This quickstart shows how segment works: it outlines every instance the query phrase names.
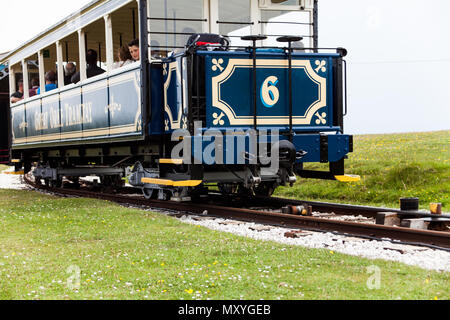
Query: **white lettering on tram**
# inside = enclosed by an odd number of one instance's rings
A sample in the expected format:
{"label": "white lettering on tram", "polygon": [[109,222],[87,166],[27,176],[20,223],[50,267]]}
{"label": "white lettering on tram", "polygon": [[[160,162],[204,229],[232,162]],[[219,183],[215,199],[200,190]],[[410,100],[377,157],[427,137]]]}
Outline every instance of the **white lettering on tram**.
{"label": "white lettering on tram", "polygon": [[63,110],[64,115],[65,113],[65,126],[69,127],[70,126],[80,125],[85,124],[89,124],[93,122],[92,115],[92,102],[87,102],[89,103],[73,105],[65,104]]}
{"label": "white lettering on tram", "polygon": [[60,116],[59,109],[51,108],[50,111],[50,128],[53,129],[60,128],[63,126],[61,121],[60,120]]}
{"label": "white lettering on tram", "polygon": [[35,127],[37,131],[44,130],[48,129],[48,112],[44,113],[35,113],[34,120]]}
{"label": "white lettering on tram", "polygon": [[37,131],[67,127],[78,125],[87,124],[93,123],[93,119],[92,110],[93,105],[90,101],[89,103],[73,105],[65,104],[62,109],[60,114],[59,108],[50,108],[50,110],[42,113],[40,112],[34,112],[34,122],[35,130]]}

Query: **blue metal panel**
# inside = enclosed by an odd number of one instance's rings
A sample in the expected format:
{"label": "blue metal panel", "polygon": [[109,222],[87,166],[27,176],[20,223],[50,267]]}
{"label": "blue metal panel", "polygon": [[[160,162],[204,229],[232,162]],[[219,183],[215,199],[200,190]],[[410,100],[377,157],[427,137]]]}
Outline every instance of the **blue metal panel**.
{"label": "blue metal panel", "polygon": [[[256,136],[252,136],[247,133],[230,133],[229,134],[217,137],[213,135],[208,136],[202,135],[203,136],[198,135],[192,138],[191,139],[192,144],[191,148],[194,159],[206,165],[222,164],[231,165],[239,165],[250,164],[250,160],[245,158],[245,153],[253,155],[257,154],[256,145]],[[258,151],[260,156],[268,157],[271,150],[269,150],[272,140],[270,136],[262,137],[258,138]],[[264,145],[266,146],[265,150],[261,147]],[[219,133],[219,130],[213,130]],[[276,139],[280,138],[276,135]]]}
{"label": "blue metal panel", "polygon": [[[199,52],[206,58],[207,127],[225,128],[230,127],[247,127],[254,125],[253,114],[253,96],[252,79],[253,62],[249,54],[234,52]],[[306,128],[316,131],[331,129],[333,121],[333,76],[332,72],[333,58],[338,56],[334,54],[326,55],[293,54],[293,101],[294,107],[293,120],[294,128]],[[276,126],[283,130],[288,128],[289,122],[289,99],[288,63],[286,55],[278,53],[258,52],[257,57],[257,113],[259,126]]]}
{"label": "blue metal panel", "polygon": [[327,160],[330,162],[336,162],[340,160],[349,153],[350,149],[350,136],[346,135],[329,135],[328,138],[328,143],[329,147],[328,154],[329,159]]}
{"label": "blue metal panel", "polygon": [[11,110],[12,135],[12,143],[15,145],[23,144],[26,143],[26,137],[27,125],[25,111],[25,104],[22,104],[12,107]]}
{"label": "blue metal panel", "polygon": [[36,143],[41,142],[42,130],[46,127],[45,122],[47,120],[42,113],[41,106],[41,99],[37,99],[32,101],[27,102],[25,106],[26,110],[27,135],[27,143]]}
{"label": "blue metal panel", "polygon": [[152,83],[151,84],[151,122],[149,130],[150,130],[149,135],[156,135],[163,134],[164,130],[163,121],[163,97],[163,79],[162,70],[153,66],[150,71]]}
{"label": "blue metal panel", "polygon": [[169,62],[164,64],[163,77],[164,84],[163,85],[165,120],[165,131],[168,132],[179,129],[187,129],[188,114],[187,93],[187,75],[186,60],[183,56]]}
{"label": "blue metal panel", "polygon": [[83,138],[87,139],[92,138],[100,138],[109,136],[109,126],[110,108],[108,108],[108,82],[106,78],[102,80],[93,82],[92,84],[83,85],[82,89],[83,95],[83,106],[82,110],[83,122],[82,126],[83,128]]}
{"label": "blue metal panel", "polygon": [[60,91],[56,89],[41,96],[34,97],[24,104],[16,105],[12,108],[14,145],[49,143],[56,143],[61,140],[65,141],[99,139],[113,137],[123,137],[134,135],[138,136],[142,135],[142,115],[140,73],[140,66],[116,71],[109,77],[101,76],[90,79],[78,85],[66,87]]}
{"label": "blue metal panel", "polygon": [[110,135],[113,136],[134,135],[138,135],[142,134],[143,125],[142,122],[141,86],[140,79],[140,69],[137,69],[123,73],[110,77],[109,82],[109,101],[110,125]]}
{"label": "blue metal panel", "polygon": [[297,135],[293,137],[293,142],[297,150],[302,150],[307,152],[307,155],[303,158],[302,162],[321,162],[320,138],[320,134],[311,134],[309,135],[303,134],[301,135]]}
{"label": "blue metal panel", "polygon": [[59,141],[61,138],[61,127],[62,129],[61,116],[59,93],[42,99],[42,116],[43,120],[42,137],[42,141]]}
{"label": "blue metal panel", "polygon": [[[307,154],[302,160],[302,162],[321,162],[321,138],[320,134],[301,134],[294,136],[293,141],[297,151],[302,150],[307,152]],[[327,135],[328,143],[328,162],[336,162],[342,159],[349,153],[350,149],[350,136],[348,135],[336,134],[338,135]]]}
{"label": "blue metal panel", "polygon": [[62,123],[61,134],[61,140],[82,139],[82,106],[81,87],[76,87],[68,91],[63,92],[60,94],[61,114]]}

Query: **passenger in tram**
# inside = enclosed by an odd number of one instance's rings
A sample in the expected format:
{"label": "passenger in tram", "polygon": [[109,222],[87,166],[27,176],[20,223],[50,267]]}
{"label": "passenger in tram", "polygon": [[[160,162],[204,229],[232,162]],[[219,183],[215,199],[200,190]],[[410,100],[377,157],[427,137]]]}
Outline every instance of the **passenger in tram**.
{"label": "passenger in tram", "polygon": [[19,80],[18,83],[18,91],[11,95],[11,103],[16,103],[21,100],[23,99],[24,93],[24,89],[23,80]]}
{"label": "passenger in tram", "polygon": [[72,83],[71,79],[76,72],[76,67],[74,63],[72,62],[68,62],[65,67],[64,69],[65,73],[64,80],[64,85],[68,85]]}
{"label": "passenger in tram", "polygon": [[133,60],[135,61],[139,61],[140,59],[140,52],[139,39],[135,39],[128,44],[129,50]]}
{"label": "passenger in tram", "polygon": [[[48,92],[53,90],[57,88],[56,81],[57,77],[55,72],[54,71],[50,71],[45,74],[45,91]],[[38,96],[41,92],[41,88],[38,88],[37,91]]]}
{"label": "passenger in tram", "polygon": [[[90,48],[87,52],[86,57],[87,67],[86,72],[87,70],[87,78],[89,78],[105,73],[106,71],[101,68],[97,66],[97,58],[98,56],[96,51]],[[78,83],[80,80],[80,72],[76,72],[71,79],[72,83]]]}
{"label": "passenger in tram", "polygon": [[31,83],[31,88],[29,90],[29,97],[33,97],[33,96],[37,95],[37,91],[39,88],[39,79],[37,78],[32,78]]}
{"label": "passenger in tram", "polygon": [[120,47],[118,53],[119,62],[114,63],[114,69],[120,68],[134,62],[132,57],[128,46],[127,45],[123,45],[125,46]]}

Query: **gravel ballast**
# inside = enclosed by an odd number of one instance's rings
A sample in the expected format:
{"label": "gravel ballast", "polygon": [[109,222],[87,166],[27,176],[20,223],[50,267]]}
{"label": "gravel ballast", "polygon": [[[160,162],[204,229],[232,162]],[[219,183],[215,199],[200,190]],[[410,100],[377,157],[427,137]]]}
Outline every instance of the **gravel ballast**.
{"label": "gravel ballast", "polygon": [[[258,240],[267,241],[272,241],[288,245],[292,245],[318,249],[326,249],[331,251],[375,260],[380,259],[400,262],[430,270],[450,272],[450,252],[417,246],[397,244],[387,241],[365,240],[367,239],[337,235],[330,233],[313,232],[307,231],[296,234],[297,230],[277,227],[269,227],[252,223],[238,222],[231,220],[205,218],[201,218],[185,215],[179,220],[189,224],[202,226],[213,230],[230,233]],[[294,238],[290,237],[293,235],[297,236]]]}

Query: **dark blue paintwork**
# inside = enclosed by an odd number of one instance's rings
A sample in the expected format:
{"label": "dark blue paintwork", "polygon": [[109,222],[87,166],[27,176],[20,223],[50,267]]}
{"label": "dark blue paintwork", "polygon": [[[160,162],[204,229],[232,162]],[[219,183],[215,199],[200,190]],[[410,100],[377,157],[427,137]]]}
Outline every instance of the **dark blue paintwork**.
{"label": "dark blue paintwork", "polygon": [[[339,54],[322,54],[294,53],[293,58],[293,116],[297,119],[293,126],[294,134],[293,142],[297,151],[305,151],[309,154],[301,162],[321,162],[321,143],[320,134],[326,132],[331,133],[328,137],[328,161],[336,162],[344,158],[350,151],[350,136],[341,134],[342,128],[334,126],[334,79],[333,68],[334,60],[339,58]],[[205,57],[206,108],[206,127],[199,129],[203,134],[212,128],[223,132],[241,129],[245,131],[254,127],[253,110],[253,63],[249,52],[199,51],[199,55]],[[257,86],[258,90],[256,96],[257,101],[258,129],[276,130],[280,132],[289,130],[289,87],[287,61],[287,56],[281,50],[258,50]],[[185,97],[184,88],[180,76],[184,57],[167,60],[164,70],[163,82],[160,86],[166,95],[165,130],[169,135],[182,124],[173,122],[179,115],[183,108],[182,97]],[[249,148],[248,138],[226,136],[223,142],[224,164],[238,164],[240,156],[231,152],[233,145],[240,139],[244,139],[245,152],[254,153]],[[214,138],[201,138],[197,137],[193,139],[192,153],[198,158],[213,145]],[[221,104],[229,106],[231,117],[222,109],[217,106]],[[214,163],[214,159],[202,159],[206,165]],[[286,135],[281,135],[279,139],[287,139]],[[239,124],[239,117],[244,123]],[[264,98],[264,89],[267,94]],[[167,113],[170,109],[171,116]]]}
{"label": "dark blue paintwork", "polygon": [[116,70],[109,75],[105,74],[76,85],[72,85],[59,90],[54,90],[13,105],[11,109],[13,119],[12,124],[13,128],[13,147],[20,146],[45,144],[49,145],[72,141],[97,140],[128,137],[128,136],[139,137],[143,136],[141,92],[142,88],[140,80],[140,65],[138,64],[134,67]]}

